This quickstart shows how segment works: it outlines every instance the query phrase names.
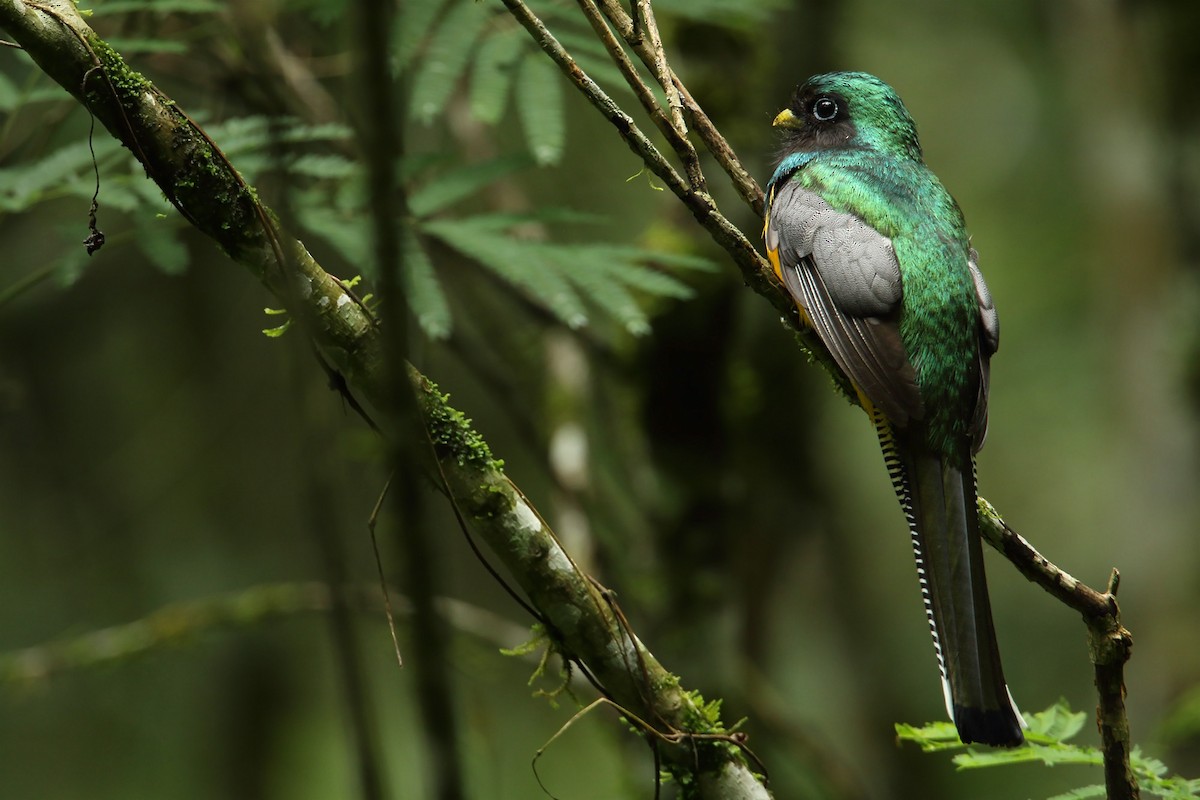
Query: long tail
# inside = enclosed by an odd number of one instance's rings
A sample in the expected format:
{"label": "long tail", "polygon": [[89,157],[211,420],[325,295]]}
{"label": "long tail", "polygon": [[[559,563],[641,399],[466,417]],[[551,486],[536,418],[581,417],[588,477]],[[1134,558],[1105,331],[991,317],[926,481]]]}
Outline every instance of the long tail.
{"label": "long tail", "polygon": [[977,516],[974,468],[968,442],[963,444],[960,463],[971,467],[965,471],[921,447],[897,442],[887,422],[876,419],[886,463],[911,532],[919,579],[939,664],[947,709],[963,742],[1016,747],[1024,742],[1022,721],[1005,683],[990,609]]}

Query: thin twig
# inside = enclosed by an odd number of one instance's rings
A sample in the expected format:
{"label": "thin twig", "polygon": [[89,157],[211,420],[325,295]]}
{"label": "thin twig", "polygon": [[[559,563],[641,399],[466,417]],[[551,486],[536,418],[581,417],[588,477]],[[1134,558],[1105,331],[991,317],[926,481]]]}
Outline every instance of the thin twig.
{"label": "thin twig", "polygon": [[[501,0],[512,14],[572,82],[618,131],[625,142],[686,206],[701,225],[720,246],[728,252],[742,271],[747,283],[758,288],[767,298],[773,295],[765,288],[772,284],[779,286],[769,265],[739,229],[720,213],[711,197],[706,193],[693,190],[675,170],[626,113],[584,72],[539,19],[522,0]],[[794,304],[778,287],[775,292],[782,313],[794,315]]]}
{"label": "thin twig", "polygon": [[666,183],[673,193],[683,198],[691,191],[687,184],[617,103],[596,84],[566,51],[541,20],[522,0],[501,0],[512,15],[530,34],[534,40],[594,106],[620,131],[625,142],[646,164],[653,173]]}
{"label": "thin twig", "polygon": [[390,474],[382,488],[367,522],[369,536],[384,604],[385,616],[393,644],[398,666],[403,667],[403,659],[397,632],[392,604],[381,557],[376,530],[378,519],[389,490],[392,478]]}
{"label": "thin twig", "polygon": [[765,212],[765,198],[763,190],[754,178],[745,168],[730,145],[679,78],[673,74],[673,79],[678,89],[686,111],[694,130],[704,143],[706,148],[729,178],[734,188],[742,198],[752,209],[756,217],[762,218]]}
{"label": "thin twig", "polygon": [[645,32],[645,45],[650,52],[649,67],[666,95],[671,115],[672,122],[677,130],[686,135],[687,127],[683,118],[683,107],[679,92],[673,80],[671,71],[667,64],[664,48],[650,0],[633,0],[633,7],[637,11],[639,20]]}
{"label": "thin twig", "polygon": [[677,123],[674,117],[669,119],[663,111],[651,89],[643,80],[622,46],[611,31],[593,0],[577,0],[580,8],[603,45],[653,122],[664,135],[684,164],[690,186],[697,191],[707,192],[707,185],[700,167],[697,152],[686,136],[686,128],[680,115]]}
{"label": "thin twig", "polygon": [[[740,270],[747,285],[771,302],[796,333],[807,351],[822,364],[846,397],[853,403],[855,394],[827,351],[810,329],[800,324],[794,301],[776,278],[771,267],[745,235],[722,214],[708,194],[692,190],[623,110],[587,75],[522,0],[502,0],[511,13],[586,98],[616,129],[623,140],[684,204],[717,244],[724,249]],[[632,25],[628,16],[618,5],[609,17],[623,36],[631,37]],[[614,0],[600,0],[600,6],[607,16]]]}
{"label": "thin twig", "polygon": [[[757,216],[761,217],[764,211],[763,190],[743,166],[733,150],[686,88],[684,84],[668,66],[667,70],[674,88],[693,127],[711,154],[728,176],[739,195],[751,206]],[[648,36],[641,35],[645,26],[636,17],[641,13],[637,2],[632,6],[636,16],[631,17],[617,0],[599,0],[600,7],[605,15],[648,67],[654,72],[654,64],[660,55],[649,45]]]}

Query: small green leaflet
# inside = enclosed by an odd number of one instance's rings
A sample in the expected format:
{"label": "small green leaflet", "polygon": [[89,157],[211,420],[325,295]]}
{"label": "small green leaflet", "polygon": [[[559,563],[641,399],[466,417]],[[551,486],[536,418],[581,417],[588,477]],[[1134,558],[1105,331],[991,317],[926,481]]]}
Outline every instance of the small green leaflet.
{"label": "small green leaflet", "polygon": [[[650,329],[647,314],[635,292],[651,297],[686,298],[692,295],[691,289],[674,277],[646,265],[666,262],[655,252],[638,248],[588,244],[565,244],[512,237],[508,229],[528,218],[522,215],[478,215],[456,220],[429,220],[419,223],[421,232],[439,239],[524,292],[570,327],[577,328],[588,323],[587,303],[615,320],[633,335],[645,335]],[[677,257],[693,268],[711,268],[711,264],[691,257]]]}
{"label": "small green leaflet", "polygon": [[164,14],[169,13],[215,13],[224,10],[224,4],[208,0],[107,0],[100,2],[92,1],[96,7],[89,9],[94,16],[102,16],[147,11]]}
{"label": "small green leaflet", "polygon": [[451,331],[451,315],[446,296],[434,273],[434,269],[411,228],[406,227],[403,232],[403,267],[402,278],[408,303],[422,330],[432,339],[443,339],[449,336]]}
{"label": "small green leaflet", "polygon": [[445,15],[435,32],[422,59],[417,64],[418,70],[413,79],[410,109],[415,118],[428,125],[443,112],[475,49],[474,44],[493,15],[490,8],[473,2],[457,2]]}
{"label": "small green leaflet", "polygon": [[188,48],[187,43],[177,40],[111,37],[107,43],[117,51],[127,56],[140,54],[163,53],[178,55],[186,53]]}
{"label": "small green leaflet", "polygon": [[[1064,700],[1038,714],[1024,715],[1029,727],[1026,733],[1026,746],[1010,749],[995,749],[962,745],[952,722],[938,722],[919,727],[903,724],[895,725],[899,740],[916,742],[925,752],[958,750],[952,761],[960,770],[1020,763],[1039,762],[1048,766],[1075,765],[1098,767],[1103,766],[1103,754],[1095,747],[1072,744],[1065,741],[1081,732],[1089,715],[1083,712],[1072,712]],[[1131,753],[1130,766],[1143,793],[1174,800],[1195,800],[1200,797],[1200,780],[1189,780],[1176,776],[1167,778],[1168,768],[1159,760],[1145,756],[1135,747]],[[1104,786],[1091,784],[1055,796],[1048,800],[1079,800],[1104,796]]]}
{"label": "small green leaflet", "polygon": [[415,216],[424,217],[440,211],[458,201],[474,194],[481,189],[507,175],[531,165],[530,159],[522,153],[498,157],[489,161],[465,165],[441,173],[420,188],[411,192],[409,199],[409,209]]}
{"label": "small green leaflet", "polygon": [[523,290],[533,299],[546,308],[570,328],[581,328],[588,320],[582,301],[556,267],[548,252],[552,246],[542,242],[517,239],[486,226],[474,225],[471,218],[457,220],[432,220],[421,223],[420,230],[439,239],[451,247],[487,268],[505,281]]}
{"label": "small green leaflet", "polygon": [[400,12],[395,17],[393,37],[396,64],[400,69],[406,68],[420,50],[441,10],[447,4],[438,0],[423,0],[419,2],[405,2],[400,5]]}
{"label": "small green leaflet", "polygon": [[10,112],[19,106],[23,101],[23,94],[7,75],[0,73],[0,111]]}
{"label": "small green leaflet", "polygon": [[557,163],[561,158],[565,144],[566,126],[562,83],[564,79],[556,65],[539,52],[529,52],[520,64],[516,87],[516,104],[528,147],[538,165],[549,165]]}
{"label": "small green leaflet", "polygon": [[491,125],[498,123],[503,115],[514,78],[517,61],[522,52],[526,39],[524,30],[511,25],[486,37],[480,47],[472,68],[469,101],[472,113],[479,122]]}

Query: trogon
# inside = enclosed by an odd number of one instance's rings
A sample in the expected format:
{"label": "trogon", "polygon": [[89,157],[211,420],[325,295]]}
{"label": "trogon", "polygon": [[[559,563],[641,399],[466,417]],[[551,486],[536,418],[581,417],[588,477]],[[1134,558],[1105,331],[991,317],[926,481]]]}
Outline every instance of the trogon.
{"label": "trogon", "polygon": [[814,76],[800,86],[772,124],[783,130],[782,155],[768,185],[764,237],[770,264],[796,303],[803,324],[811,328],[854,389],[877,430],[885,462],[910,529],[922,594],[933,637],[947,709],[963,742],[1015,747],[1023,742],[1023,723],[1004,680],[989,602],[978,521],[974,456],[984,444],[987,427],[990,358],[998,348],[998,316],[969,241],[960,207],[924,163],[914,121],[894,90],[876,77],[855,71]]}

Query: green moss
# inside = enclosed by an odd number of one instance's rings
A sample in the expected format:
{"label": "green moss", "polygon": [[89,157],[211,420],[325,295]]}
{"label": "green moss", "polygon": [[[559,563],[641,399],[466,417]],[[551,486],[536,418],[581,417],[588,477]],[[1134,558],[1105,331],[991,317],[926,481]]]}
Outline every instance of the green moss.
{"label": "green moss", "polygon": [[[422,391],[421,404],[430,438],[438,452],[439,458],[449,454],[460,467],[471,467],[486,471],[498,471],[503,469],[503,462],[493,456],[487,443],[471,426],[471,420],[460,411],[449,405],[449,395],[440,393],[436,384],[422,377],[421,381]],[[495,495],[496,501],[503,498],[498,488],[485,484],[480,488],[489,495]]]}
{"label": "green moss", "polygon": [[720,734],[728,732],[720,719],[720,711],[722,702],[720,698],[710,701],[706,701],[700,692],[694,690],[683,693],[688,701],[681,710],[684,724],[684,729],[691,733],[708,734]]}
{"label": "green moss", "polygon": [[89,38],[88,43],[100,61],[108,81],[122,98],[133,98],[152,88],[152,83],[142,75],[129,67],[117,51],[100,38],[94,36]]}

